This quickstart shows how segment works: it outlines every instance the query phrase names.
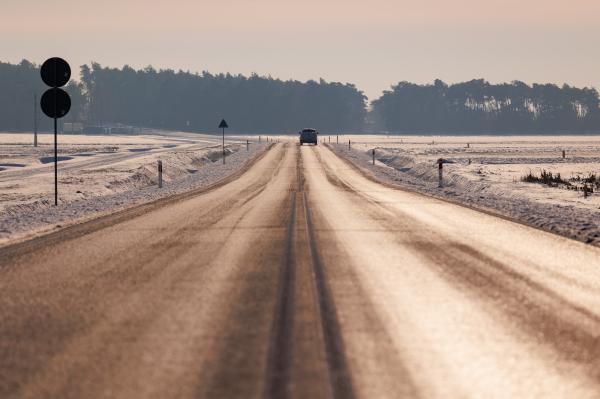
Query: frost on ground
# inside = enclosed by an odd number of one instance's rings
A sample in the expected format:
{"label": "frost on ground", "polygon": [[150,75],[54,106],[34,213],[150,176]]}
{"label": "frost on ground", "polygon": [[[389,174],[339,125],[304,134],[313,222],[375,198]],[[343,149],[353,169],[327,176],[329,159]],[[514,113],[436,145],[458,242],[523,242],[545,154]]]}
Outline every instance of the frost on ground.
{"label": "frost on ground", "polygon": [[[378,179],[429,195],[492,212],[521,222],[588,243],[600,246],[600,193],[595,192],[584,198],[583,192],[574,190],[576,183],[569,189],[563,186],[551,187],[542,184],[522,182],[521,178],[530,173],[538,176],[544,171],[561,174],[562,178],[575,182],[600,171],[600,136],[524,136],[428,137],[345,136],[342,144],[334,144],[330,146],[333,150]],[[438,188],[438,166],[436,161],[441,158],[448,162],[443,165],[443,188]],[[372,149],[375,149],[376,163],[372,165]],[[348,149],[348,139],[352,140],[351,149]],[[561,157],[565,149],[565,158]]]}
{"label": "frost on ground", "polygon": [[[267,144],[251,143],[247,152],[245,141],[240,139],[230,140],[226,143],[227,162],[223,166],[220,137],[185,133],[171,134],[139,136],[61,136],[59,150],[59,179],[59,206],[53,206],[53,157],[51,139],[48,135],[40,135],[40,147],[34,148],[28,142],[31,135],[0,134],[0,197],[0,245],[18,241],[69,225],[119,211],[130,207],[212,184],[239,170],[247,161],[267,148]],[[157,160],[163,161],[163,189],[157,187]],[[52,159],[49,163],[45,163],[48,156]]]}

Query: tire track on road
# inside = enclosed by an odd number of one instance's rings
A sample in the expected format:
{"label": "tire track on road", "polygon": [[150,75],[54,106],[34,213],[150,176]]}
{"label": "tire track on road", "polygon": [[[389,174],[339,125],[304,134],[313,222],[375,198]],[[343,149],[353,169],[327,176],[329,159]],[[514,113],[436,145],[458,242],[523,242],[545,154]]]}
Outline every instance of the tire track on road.
{"label": "tire track on road", "polygon": [[293,192],[290,197],[290,212],[287,223],[284,255],[279,277],[277,298],[271,335],[271,344],[269,350],[267,362],[265,392],[265,398],[289,398],[289,386],[293,353],[292,349],[293,343],[294,307],[295,286],[294,282],[296,271],[294,244],[297,206],[296,201],[297,193]]}
{"label": "tire track on road", "polygon": [[[280,273],[279,291],[272,330],[271,345],[267,364],[265,394],[265,398],[281,398],[294,397],[297,393],[294,389],[297,383],[303,384],[303,381],[294,381],[294,366],[299,359],[294,359],[295,347],[294,335],[299,333],[295,326],[296,308],[312,301],[314,327],[319,329],[317,335],[321,342],[313,342],[310,355],[306,355],[306,359],[318,359],[327,364],[321,365],[324,373],[319,374],[319,380],[310,383],[321,387],[317,391],[322,397],[351,399],[355,397],[348,367],[340,328],[332,296],[326,280],[319,252],[306,196],[305,181],[301,151],[296,148],[296,181],[290,197],[290,214],[288,218],[287,238],[284,258]],[[314,298],[298,297],[298,280],[303,277],[312,282]]]}
{"label": "tire track on road", "polygon": [[456,241],[426,226],[412,216],[375,199],[368,194],[357,190],[337,176],[326,163],[322,162],[328,182],[343,190],[363,203],[368,202],[371,206],[360,209],[386,231],[402,231],[410,233],[395,238],[398,244],[410,248],[415,255],[427,259],[431,269],[446,281],[462,291],[466,290],[480,302],[495,312],[502,314],[516,330],[528,334],[531,340],[540,344],[551,350],[563,359],[580,364],[587,374],[596,381],[600,381],[600,372],[598,368],[600,356],[600,316],[588,309],[578,306],[540,282],[531,278],[505,263],[489,257],[473,246]]}
{"label": "tire track on road", "polygon": [[[376,397],[384,392],[388,395],[391,391],[398,397],[420,398],[420,390],[403,355],[403,349],[398,347],[388,329],[389,325],[372,300],[373,294],[358,274],[357,269],[369,266],[365,264],[355,264],[352,255],[339,239],[334,228],[327,222],[327,216],[318,207],[310,211],[310,221],[316,220],[318,225],[312,227],[314,242],[319,242],[323,248],[321,258],[322,270],[329,277],[323,281],[331,281],[328,291],[337,298],[342,309],[344,324],[340,329],[348,328],[355,331],[350,331],[351,340],[344,352],[353,358],[351,370],[358,375],[355,396]],[[320,167],[319,172],[323,174],[326,180],[337,195],[344,195],[346,191],[352,193],[354,189],[342,181],[333,170],[327,167],[318,150],[312,153]],[[364,377],[360,375],[364,363],[372,363],[366,368],[373,377],[377,376],[373,382],[364,386]],[[367,356],[361,362],[353,363],[356,356]],[[320,191],[324,189],[323,185],[318,185]]]}
{"label": "tire track on road", "polygon": [[327,282],[322,260],[319,254],[315,232],[310,211],[307,204],[306,194],[304,191],[303,196],[304,216],[309,240],[311,256],[319,306],[319,310],[325,343],[330,382],[333,395],[332,397],[338,399],[346,398],[351,399],[355,397],[352,381],[347,362],[345,348],[340,326],[330,288]]}

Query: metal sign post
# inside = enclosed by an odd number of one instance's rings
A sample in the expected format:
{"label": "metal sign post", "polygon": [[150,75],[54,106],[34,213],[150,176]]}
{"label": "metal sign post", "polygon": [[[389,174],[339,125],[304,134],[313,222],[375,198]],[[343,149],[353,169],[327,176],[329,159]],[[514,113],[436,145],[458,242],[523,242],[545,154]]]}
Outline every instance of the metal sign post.
{"label": "metal sign post", "polygon": [[[58,171],[57,162],[58,164],[57,155],[57,119],[55,115],[54,120],[54,186],[55,202],[55,206],[59,205],[58,204],[58,185],[57,181],[58,175]],[[56,110],[56,106],[55,104],[55,108]]]}
{"label": "metal sign post", "polygon": [[223,164],[225,164],[225,159],[226,155],[225,150],[225,128],[228,128],[228,124],[227,123],[223,118],[218,127],[222,129],[222,138],[223,156]]}
{"label": "metal sign post", "polygon": [[69,64],[64,60],[55,56],[45,61],[40,69],[41,77],[45,84],[51,87],[42,96],[40,104],[43,112],[49,117],[54,119],[54,153],[55,207],[58,203],[57,164],[58,163],[57,148],[57,119],[63,117],[69,112],[71,105],[71,101],[69,95],[63,90],[59,88],[65,85],[69,81],[71,74],[71,70]]}
{"label": "metal sign post", "polygon": [[37,147],[38,145],[38,137],[37,115],[37,95],[38,94],[34,93],[34,124],[34,147]]}

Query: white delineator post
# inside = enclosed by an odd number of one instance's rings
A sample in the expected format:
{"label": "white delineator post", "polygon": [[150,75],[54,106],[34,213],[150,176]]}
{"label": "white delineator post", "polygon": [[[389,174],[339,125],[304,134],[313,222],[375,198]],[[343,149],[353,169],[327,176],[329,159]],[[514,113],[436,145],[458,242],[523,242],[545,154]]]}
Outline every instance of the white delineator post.
{"label": "white delineator post", "polygon": [[443,186],[443,161],[442,159],[438,159],[438,188],[442,188]]}
{"label": "white delineator post", "polygon": [[162,175],[163,171],[162,161],[160,160],[158,160],[158,187],[162,189],[163,183]]}

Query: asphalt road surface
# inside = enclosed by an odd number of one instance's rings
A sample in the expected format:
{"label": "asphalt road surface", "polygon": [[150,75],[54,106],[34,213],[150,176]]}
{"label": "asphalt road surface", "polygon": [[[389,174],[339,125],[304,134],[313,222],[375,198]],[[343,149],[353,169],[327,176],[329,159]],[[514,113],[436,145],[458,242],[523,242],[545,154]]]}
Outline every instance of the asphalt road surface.
{"label": "asphalt road surface", "polygon": [[0,398],[488,398],[600,398],[600,250],[583,244],[459,206],[378,184],[366,177],[325,148],[284,143],[276,145],[239,176],[216,188],[77,226],[0,251]]}

